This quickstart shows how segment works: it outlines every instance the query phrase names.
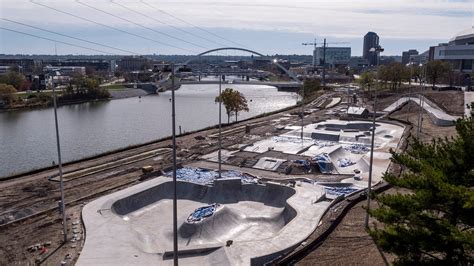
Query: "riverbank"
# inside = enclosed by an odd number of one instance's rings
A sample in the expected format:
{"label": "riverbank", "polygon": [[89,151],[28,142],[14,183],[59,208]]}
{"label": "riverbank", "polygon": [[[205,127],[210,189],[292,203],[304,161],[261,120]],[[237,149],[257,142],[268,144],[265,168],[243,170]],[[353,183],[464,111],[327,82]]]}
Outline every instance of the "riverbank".
{"label": "riverbank", "polygon": [[[117,153],[124,152],[151,145],[160,143],[164,141],[171,140],[171,136],[165,136],[167,137],[160,138],[156,140],[135,145],[131,145],[126,147],[112,150],[100,153],[93,156],[89,156],[81,159],[71,161],[63,164],[63,166],[67,166],[72,165],[83,162],[100,158],[105,156],[112,155]],[[285,112],[297,108],[297,105],[293,105],[288,107],[278,110],[271,112],[261,114],[254,117],[232,122],[228,124],[222,124],[222,129],[231,128],[237,124],[249,122],[256,119],[263,118]],[[52,165],[52,166],[35,169],[21,173],[3,177],[0,176],[0,182],[24,177],[30,175],[36,174],[41,172],[50,170],[57,169],[57,165]],[[177,136],[182,137],[210,130],[217,129],[219,125],[212,125],[204,128],[183,133]],[[310,102],[313,100],[308,100],[304,102]]]}
{"label": "riverbank", "polygon": [[[69,100],[68,101],[60,100],[57,103],[58,106],[65,106],[70,105],[81,104],[91,102],[97,102],[137,97],[148,95],[149,93],[141,89],[135,89],[123,87],[118,89],[116,88],[107,90],[110,94],[110,98],[100,99]],[[41,92],[39,93],[30,93],[27,95],[42,95],[40,97],[44,97],[45,101],[40,101],[36,103],[31,103],[12,106],[13,107],[0,108],[0,112],[10,112],[28,110],[34,110],[38,109],[49,108],[53,106],[52,98],[52,93],[48,92]],[[21,98],[28,98],[22,95]]]}
{"label": "riverbank", "polygon": [[[139,98],[136,97],[103,103],[85,104],[59,108],[60,128],[63,163],[75,162],[143,145],[165,139],[171,134],[169,91],[161,94]],[[3,147],[0,157],[5,166],[0,172],[0,178],[13,178],[45,168],[51,167],[53,161],[57,161],[54,122],[51,109],[9,113],[0,115],[0,128],[4,137],[0,143]],[[177,121],[176,126],[177,132],[187,133],[212,128],[218,123],[218,106],[214,101],[214,88],[203,86],[194,85],[182,87],[177,94]],[[247,121],[252,118],[260,117],[287,109],[296,103],[296,98],[294,94],[277,92],[276,88],[258,87],[246,87],[242,90],[249,96],[250,113],[245,112],[240,115],[241,121]]]}

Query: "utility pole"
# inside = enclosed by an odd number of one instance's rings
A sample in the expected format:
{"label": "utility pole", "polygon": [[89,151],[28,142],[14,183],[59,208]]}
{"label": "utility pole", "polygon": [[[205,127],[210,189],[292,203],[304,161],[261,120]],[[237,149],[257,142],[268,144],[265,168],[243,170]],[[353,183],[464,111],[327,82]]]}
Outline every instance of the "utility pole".
{"label": "utility pole", "polygon": [[301,108],[301,136],[302,146],[303,144],[303,138],[304,122],[304,101],[305,89],[304,82],[303,80],[302,91]]}
{"label": "utility pole", "polygon": [[218,178],[221,179],[222,177],[221,173],[222,169],[221,164],[221,153],[222,145],[221,134],[222,124],[221,126],[222,120],[221,116],[222,114],[222,97],[221,99],[222,76],[223,75],[219,74],[219,129],[218,146],[219,146],[218,153]]}
{"label": "utility pole", "polygon": [[324,88],[326,85],[325,79],[326,71],[326,38],[324,38],[323,49],[323,64],[322,62],[323,67],[322,78],[322,84]]}
{"label": "utility pole", "polygon": [[[417,124],[418,124],[417,133],[417,137],[419,140],[422,129],[423,114],[424,102],[424,98],[422,94],[420,92],[419,97],[419,112]],[[421,87],[420,88],[421,92],[422,92],[425,86],[425,82],[423,82],[423,86]],[[425,74],[426,76],[426,73]]]}
{"label": "utility pole", "polygon": [[171,91],[172,105],[172,145],[173,149],[172,153],[173,157],[173,255],[174,265],[177,266],[178,264],[178,249],[177,226],[177,181],[176,174],[177,170],[176,141],[176,128],[175,123],[176,125],[175,100],[175,67],[173,63],[171,65],[171,74],[172,82],[171,80],[172,87]]}
{"label": "utility pole", "polygon": [[57,146],[58,162],[58,166],[60,181],[60,189],[61,199],[60,206],[63,222],[62,220],[63,226],[63,240],[65,244],[67,241],[67,234],[66,211],[65,207],[64,184],[63,178],[62,161],[60,144],[60,140],[58,123],[57,110],[57,99],[56,95],[55,86],[50,83],[50,81],[48,81],[49,86],[53,87],[52,88],[53,98],[54,116],[55,120],[56,142]]}
{"label": "utility pole", "polygon": [[[371,144],[370,158],[369,173],[368,181],[367,198],[367,211],[365,219],[365,228],[369,228],[369,215],[371,199],[371,187],[372,183],[373,165],[373,158],[375,139],[376,125],[375,120],[376,122],[376,110],[377,92],[377,88],[375,88],[374,91],[374,98],[373,113]],[[371,48],[376,54],[377,55],[385,50],[382,47],[378,46],[378,47]],[[377,84],[379,85],[380,84],[379,77],[379,69],[377,69]]]}

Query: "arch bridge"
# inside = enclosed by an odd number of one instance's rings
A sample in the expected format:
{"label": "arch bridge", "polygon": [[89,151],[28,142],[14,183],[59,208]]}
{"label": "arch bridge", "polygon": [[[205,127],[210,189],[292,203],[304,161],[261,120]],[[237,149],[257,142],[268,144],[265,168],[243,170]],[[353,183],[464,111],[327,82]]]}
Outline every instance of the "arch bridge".
{"label": "arch bridge", "polygon": [[208,54],[219,51],[227,50],[231,50],[247,52],[262,57],[260,58],[268,59],[280,69],[286,73],[292,79],[299,84],[301,84],[301,80],[298,79],[298,78],[293,72],[286,68],[278,62],[276,58],[270,58],[256,51],[244,48],[234,47],[224,47],[220,48],[217,48],[206,51],[199,54],[187,60],[183,65],[187,65],[193,61],[194,61],[207,54]]}

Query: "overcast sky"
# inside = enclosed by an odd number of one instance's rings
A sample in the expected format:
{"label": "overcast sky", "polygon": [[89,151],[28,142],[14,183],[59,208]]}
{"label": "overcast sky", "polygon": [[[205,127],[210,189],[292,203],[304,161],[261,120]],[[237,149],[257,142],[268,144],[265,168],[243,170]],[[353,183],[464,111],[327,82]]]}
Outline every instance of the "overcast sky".
{"label": "overcast sky", "polygon": [[[193,54],[213,48],[227,46],[238,46],[253,49],[266,54],[311,54],[312,47],[301,46],[301,42],[311,42],[315,37],[319,43],[326,37],[331,46],[352,46],[352,55],[361,55],[363,36],[369,31],[375,31],[380,37],[380,43],[385,49],[385,55],[400,55],[402,51],[412,48],[424,52],[431,45],[449,41],[455,34],[474,25],[474,1],[468,0],[312,0],[183,0],[116,0],[112,2],[108,0],[80,0],[84,5],[74,0],[33,0],[37,3],[70,13],[77,17],[62,13],[26,0],[0,0],[1,10],[1,27],[51,39],[55,42],[0,29],[0,53],[45,54],[55,54],[55,47],[58,54],[100,54],[100,51],[116,54],[131,52],[138,54]],[[12,21],[26,24],[109,46],[103,47],[21,25]],[[96,50],[70,46],[61,42],[71,43]],[[227,52],[228,56],[241,53]],[[100,22],[101,26],[89,21]],[[348,42],[340,45],[334,42]],[[93,8],[110,13],[106,14]]]}

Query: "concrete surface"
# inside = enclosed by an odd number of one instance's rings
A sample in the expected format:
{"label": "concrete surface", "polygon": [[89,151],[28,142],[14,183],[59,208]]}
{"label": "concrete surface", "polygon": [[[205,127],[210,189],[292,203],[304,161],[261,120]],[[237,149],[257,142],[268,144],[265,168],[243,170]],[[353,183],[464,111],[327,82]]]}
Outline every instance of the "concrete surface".
{"label": "concrete surface", "polygon": [[[178,182],[178,212],[180,265],[248,265],[252,263],[260,264],[297,245],[312,233],[330,202],[324,201],[316,202],[324,195],[324,191],[320,186],[298,182],[295,188],[270,183],[264,184],[243,184],[232,179],[216,181],[213,186],[205,186],[184,182]],[[86,230],[86,242],[76,265],[170,265],[174,262],[169,256],[172,249],[172,180],[163,176],[154,179],[100,198],[86,205],[83,210],[83,217]],[[215,202],[223,204],[214,215],[196,224],[190,224],[184,221],[194,209]],[[225,246],[226,240],[233,240],[233,245]]]}
{"label": "concrete surface", "polygon": [[[403,97],[398,100],[383,110],[385,112],[390,113],[402,107],[406,103],[411,100],[412,101],[419,105],[422,105],[426,112],[428,112],[429,116],[433,123],[439,126],[450,126],[454,125],[454,121],[460,117],[458,117],[449,115],[440,108],[435,104],[422,96],[415,97]],[[421,104],[421,97],[425,101]]]}
{"label": "concrete surface", "polygon": [[[262,153],[271,150],[279,151],[288,154],[298,154],[311,157],[325,153],[329,155],[333,164],[334,174],[354,174],[354,170],[360,170],[363,180],[368,180],[369,165],[370,157],[369,152],[371,141],[371,135],[370,130],[373,123],[366,121],[357,121],[327,120],[315,124],[311,124],[304,126],[303,133],[303,140],[301,140],[301,127],[292,127],[290,131],[277,137],[273,137],[259,141],[246,148],[245,151],[258,153]],[[403,134],[404,127],[397,125],[378,121],[376,124],[375,137],[373,180],[374,184],[380,181],[383,174],[387,169],[389,165],[391,156],[389,152],[390,148],[396,150]],[[367,151],[359,154],[349,151],[352,145],[360,145],[366,147]],[[356,163],[350,166],[344,167],[339,166],[338,161],[346,159]],[[259,169],[265,169],[259,165]]]}
{"label": "concrete surface", "polygon": [[332,101],[325,107],[326,109],[331,108],[335,106],[340,103],[342,99],[339,97],[334,97],[330,100]]}
{"label": "concrete surface", "polygon": [[464,101],[465,115],[466,117],[470,117],[471,115],[471,109],[467,107],[469,106],[470,108],[471,103],[474,103],[474,92],[464,92]]}

